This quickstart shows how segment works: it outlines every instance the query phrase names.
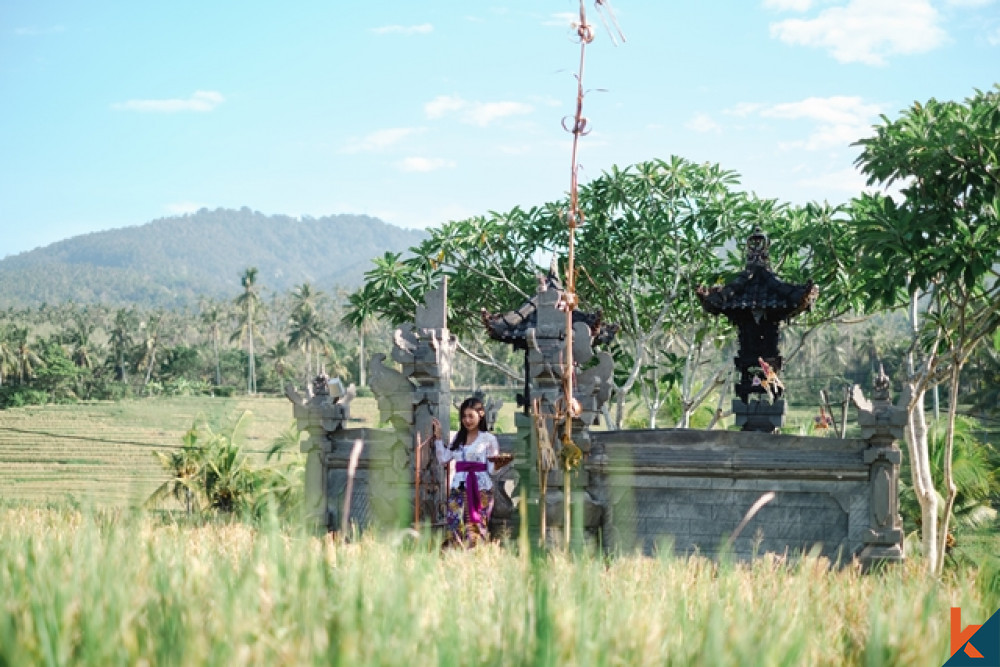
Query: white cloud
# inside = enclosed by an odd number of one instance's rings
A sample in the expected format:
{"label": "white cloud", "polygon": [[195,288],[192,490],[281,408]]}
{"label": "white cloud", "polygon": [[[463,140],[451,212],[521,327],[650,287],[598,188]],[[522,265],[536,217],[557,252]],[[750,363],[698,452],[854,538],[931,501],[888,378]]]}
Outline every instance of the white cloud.
{"label": "white cloud", "polygon": [[468,102],[457,96],[445,96],[437,96],[435,99],[425,104],[425,113],[428,118],[434,119],[442,117],[448,113],[460,110],[467,106]]}
{"label": "white cloud", "polygon": [[843,192],[855,195],[865,192],[872,193],[879,193],[894,199],[899,202],[903,196],[902,190],[912,184],[912,179],[908,178],[897,181],[886,187],[881,187],[867,184],[867,177],[853,167],[848,167],[843,169],[818,176],[797,181],[795,185],[808,188],[819,188],[825,191]]}
{"label": "white cloud", "polygon": [[866,177],[852,166],[841,170],[816,177],[799,180],[795,185],[810,187],[818,187],[827,190],[857,194],[863,191],[871,190],[866,183]]}
{"label": "white cloud", "polygon": [[987,39],[988,43],[992,46],[1000,46],[1000,27],[997,27],[988,34]]}
{"label": "white cloud", "polygon": [[533,106],[524,103],[505,101],[499,102],[475,103],[464,117],[463,122],[484,127],[490,124],[495,120],[514,115],[525,115],[533,112]]}
{"label": "white cloud", "polygon": [[440,96],[425,104],[425,113],[428,118],[436,119],[452,113],[457,113],[461,122],[482,127],[487,126],[499,119],[515,115],[525,115],[530,113],[534,110],[533,106],[525,103],[509,101],[487,102],[468,101],[458,96]]}
{"label": "white cloud", "polygon": [[224,101],[223,94],[213,91],[196,91],[192,96],[186,99],[164,99],[142,100],[130,100],[123,103],[112,103],[112,109],[119,110],[149,112],[176,112],[187,111],[208,112],[213,110]]}
{"label": "white cloud", "polygon": [[766,106],[766,105],[759,103],[740,102],[735,107],[726,110],[722,113],[741,117],[745,117],[756,113]]}
{"label": "white cloud", "polygon": [[947,35],[940,25],[941,17],[928,0],[850,0],[846,5],[826,8],[814,19],[790,19],[771,24],[770,29],[771,36],[791,45],[817,46],[827,49],[836,60],[843,63],[859,62],[871,65],[884,65],[889,55],[922,53],[932,50],[944,43]]}
{"label": "white cloud", "polygon": [[712,132],[717,134],[721,133],[722,129],[720,125],[711,118],[708,114],[702,113],[697,113],[692,119],[685,123],[685,127],[699,133],[707,133]]}
{"label": "white cloud", "polygon": [[761,117],[797,121],[812,121],[817,125],[805,140],[782,142],[779,146],[784,149],[820,150],[830,148],[842,148],[871,133],[871,124],[882,110],[882,105],[864,102],[860,97],[842,96],[834,96],[826,98],[814,97],[795,102],[763,106],[750,104],[740,105]]}
{"label": "white cloud", "polygon": [[946,4],[950,6],[961,7],[968,7],[975,8],[987,6],[993,3],[995,0],[946,0]]}
{"label": "white cloud", "polygon": [[812,5],[812,0],[764,0],[763,4],[764,8],[779,11],[791,11],[806,12]]}
{"label": "white cloud", "polygon": [[438,158],[412,157],[408,157],[397,162],[396,165],[400,170],[408,172],[420,172],[424,173],[446,168],[453,168],[457,165],[454,161]]}
{"label": "white cloud", "polygon": [[407,137],[424,131],[424,128],[389,128],[373,132],[364,137],[351,139],[341,152],[346,153],[377,152],[392,147]]}
{"label": "white cloud", "polygon": [[433,31],[433,25],[428,23],[410,26],[396,25],[388,25],[370,29],[374,34],[401,34],[405,35],[422,34],[426,34]]}

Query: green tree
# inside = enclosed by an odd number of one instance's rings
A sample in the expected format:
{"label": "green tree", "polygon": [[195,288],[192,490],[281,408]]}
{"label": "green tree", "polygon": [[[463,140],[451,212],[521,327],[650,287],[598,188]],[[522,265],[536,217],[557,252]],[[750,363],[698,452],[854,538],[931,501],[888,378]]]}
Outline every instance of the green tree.
{"label": "green tree", "polygon": [[270,348],[265,353],[265,358],[271,361],[274,366],[275,373],[282,382],[290,376],[290,370],[288,361],[291,351],[287,342],[280,339]]}
{"label": "green tree", "polygon": [[18,383],[22,385],[34,377],[36,369],[44,364],[43,359],[36,352],[32,343],[29,339],[29,330],[25,327],[13,327],[12,336],[14,351],[15,366],[18,377]]}
{"label": "green tree", "polygon": [[[862,251],[858,270],[868,292],[887,306],[909,304],[913,342],[908,353],[904,393],[909,419],[907,443],[911,458],[913,486],[922,509],[922,543],[930,573],[940,574],[948,526],[957,496],[953,467],[954,439],[961,371],[974,351],[998,327],[1000,302],[1000,177],[1000,86],[989,92],[978,91],[963,103],[931,100],[924,104],[915,103],[895,120],[883,116],[872,137],[858,141],[863,151],[856,162],[868,177],[869,185],[900,186],[899,198],[878,194],[865,195],[855,201],[856,241]],[[947,382],[949,406],[942,464],[943,511],[939,511],[937,489],[930,464],[924,396],[931,387]],[[921,317],[918,306],[927,303]]]}
{"label": "green tree", "polygon": [[[614,346],[616,414],[608,421],[621,425],[625,401],[637,384],[644,388],[651,408],[661,402],[674,382],[681,381],[684,425],[713,388],[722,384],[731,364],[718,353],[730,333],[725,324],[703,314],[696,296],[697,287],[726,280],[743,267],[742,256],[727,259],[725,250],[734,240],[745,239],[758,224],[771,233],[796,233],[799,243],[776,244],[774,251],[794,279],[813,271],[838,278],[845,287],[852,284],[844,277],[852,264],[842,235],[847,219],[841,210],[819,205],[797,208],[736,192],[737,174],[712,164],[698,164],[676,157],[609,170],[580,189],[579,198],[584,224],[575,232],[580,309],[603,311],[603,320],[622,325]],[[356,325],[366,317],[381,316],[396,324],[409,320],[426,290],[448,277],[449,327],[460,337],[459,351],[518,380],[521,374],[483,342],[480,307],[495,312],[513,309],[535,294],[539,260],[563,257],[568,240],[565,216],[569,203],[564,200],[528,210],[518,209],[448,223],[430,231],[430,237],[406,255],[386,252],[366,275],[366,285],[349,299],[348,319]],[[853,297],[849,294],[833,304],[842,310]],[[824,234],[808,233],[820,224]]]}
{"label": "green tree", "polygon": [[109,342],[111,349],[112,361],[115,371],[115,377],[122,383],[127,383],[128,361],[134,342],[134,332],[139,323],[138,315],[134,309],[121,308],[116,311],[112,327],[109,333]]}
{"label": "green tree", "polygon": [[141,323],[140,328],[144,334],[144,338],[141,348],[141,354],[137,368],[146,370],[142,386],[141,392],[145,393],[156,367],[156,359],[160,346],[160,325],[163,317],[162,313],[154,313],[145,322]]}
{"label": "green tree", "polygon": [[329,327],[316,310],[307,303],[292,312],[289,323],[288,346],[303,351],[306,357],[305,378],[305,387],[309,383],[313,375],[312,367],[313,354],[315,353],[317,374],[320,367],[319,356],[326,346],[329,336]]}
{"label": "green tree", "polygon": [[158,451],[154,452],[162,467],[170,473],[170,477],[158,487],[145,502],[146,507],[155,507],[160,505],[168,498],[172,497],[183,504],[187,513],[191,513],[199,507],[199,502],[202,492],[198,485],[198,476],[204,461],[204,449],[198,446],[198,430],[193,426],[182,438],[183,445],[179,450],[166,454]]}
{"label": "green tree", "polygon": [[2,386],[5,378],[15,368],[16,358],[16,349],[13,340],[13,329],[10,325],[0,328],[0,386]]}
{"label": "green tree", "polygon": [[341,323],[351,327],[357,332],[358,380],[360,386],[367,386],[366,338],[374,321],[377,317],[376,312],[375,300],[372,295],[372,288],[366,284],[359,290],[348,295],[348,306]]}
{"label": "green tree", "polygon": [[248,394],[252,395],[256,393],[255,344],[255,334],[259,333],[257,329],[257,318],[260,312],[260,297],[256,283],[258,272],[257,267],[250,267],[245,270],[241,280],[243,291],[235,300],[235,304],[240,310],[239,324],[237,330],[232,336],[232,340],[245,340],[247,344],[247,384]]}
{"label": "green tree", "polygon": [[213,349],[215,373],[214,377],[216,386],[222,385],[220,357],[219,349],[221,330],[226,314],[222,305],[215,302],[202,302],[201,306],[200,319],[201,323],[206,327],[208,336],[212,343]]}

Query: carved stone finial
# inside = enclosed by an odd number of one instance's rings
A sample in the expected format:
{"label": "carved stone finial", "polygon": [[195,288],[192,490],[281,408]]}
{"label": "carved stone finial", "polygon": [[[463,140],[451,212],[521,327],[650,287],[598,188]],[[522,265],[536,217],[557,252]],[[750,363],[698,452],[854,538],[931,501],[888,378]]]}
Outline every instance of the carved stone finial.
{"label": "carved stone finial", "polygon": [[325,373],[321,372],[313,379],[313,396],[325,396],[329,395],[329,378]]}
{"label": "carved stone finial", "polygon": [[880,363],[879,373],[875,376],[873,384],[873,399],[877,401],[891,401],[891,396],[890,390],[891,384],[889,377],[885,373],[883,365]]}
{"label": "carved stone finial", "polygon": [[769,254],[769,248],[770,244],[769,240],[760,227],[756,227],[754,231],[747,240],[746,257],[746,267],[757,266],[770,269]]}

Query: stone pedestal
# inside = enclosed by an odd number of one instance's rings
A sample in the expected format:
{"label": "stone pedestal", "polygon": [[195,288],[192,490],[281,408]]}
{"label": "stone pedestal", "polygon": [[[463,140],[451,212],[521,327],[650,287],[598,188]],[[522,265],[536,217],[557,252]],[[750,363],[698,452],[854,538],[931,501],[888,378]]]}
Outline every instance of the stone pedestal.
{"label": "stone pedestal", "polygon": [[776,399],[772,402],[751,397],[749,401],[745,402],[738,398],[732,400],[732,410],[736,426],[740,426],[742,431],[753,431],[769,433],[779,432],[784,423],[787,412],[787,407],[784,399]]}
{"label": "stone pedestal", "polygon": [[904,558],[902,520],[899,514],[899,471],[902,458],[902,453],[897,443],[905,437],[906,411],[892,404],[889,379],[881,368],[874,382],[873,400],[869,402],[856,385],[853,390],[852,399],[858,409],[858,418],[863,437],[869,442],[869,447],[864,453],[864,461],[870,465],[870,502],[869,525],[864,537],[865,547],[858,558],[866,569],[885,563],[901,562]]}

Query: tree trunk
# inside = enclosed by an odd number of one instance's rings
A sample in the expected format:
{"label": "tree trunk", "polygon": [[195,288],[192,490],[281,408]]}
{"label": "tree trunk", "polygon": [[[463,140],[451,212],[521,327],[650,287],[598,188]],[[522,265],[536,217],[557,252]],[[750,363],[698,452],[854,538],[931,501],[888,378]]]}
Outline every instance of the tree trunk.
{"label": "tree trunk", "polygon": [[934,487],[929,458],[928,433],[924,403],[925,391],[920,391],[911,405],[909,416],[907,433],[908,439],[907,443],[911,460],[912,480],[914,491],[921,508],[921,541],[927,563],[927,573],[936,574],[941,556],[938,550],[938,497]]}
{"label": "tree trunk", "polygon": [[359,351],[358,355],[359,363],[359,386],[367,386],[367,373],[365,357],[365,336],[362,328],[358,328],[359,346],[358,344]]}
{"label": "tree trunk", "polygon": [[256,393],[255,376],[255,360],[254,343],[252,327],[252,319],[248,333],[248,395],[252,395]]}
{"label": "tree trunk", "polygon": [[147,366],[146,373],[142,387],[141,393],[145,393],[147,387],[150,381],[151,377],[152,370],[155,363],[156,350],[155,345],[149,359]]}
{"label": "tree trunk", "polygon": [[305,368],[304,387],[308,388],[311,386],[312,372],[312,358],[309,341],[307,339],[305,346],[305,353],[306,363]]}
{"label": "tree trunk", "polygon": [[216,378],[215,385],[220,386],[221,384],[221,368],[219,352],[218,332],[216,331],[213,337]]}
{"label": "tree trunk", "polygon": [[945,504],[938,541],[939,560],[935,574],[940,575],[943,570],[945,548],[952,511],[957,494],[957,489],[953,476],[954,435],[958,401],[959,382],[962,365],[956,355],[952,362],[951,375],[949,385],[949,395],[948,418],[946,434],[943,470],[943,482],[946,493]]}

